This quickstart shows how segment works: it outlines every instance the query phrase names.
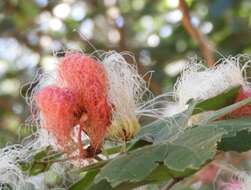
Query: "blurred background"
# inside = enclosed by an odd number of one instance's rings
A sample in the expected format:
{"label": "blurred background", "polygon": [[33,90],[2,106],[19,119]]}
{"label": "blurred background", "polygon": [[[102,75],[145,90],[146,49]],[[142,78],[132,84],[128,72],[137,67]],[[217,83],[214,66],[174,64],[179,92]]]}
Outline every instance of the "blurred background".
{"label": "blurred background", "polygon": [[[17,141],[20,128],[30,113],[24,99],[21,95],[27,91],[27,82],[32,80],[38,70],[50,71],[55,67],[58,57],[55,52],[61,52],[69,49],[80,50],[91,54],[94,50],[90,43],[97,49],[107,50],[130,51],[135,55],[141,74],[151,70],[155,71],[152,78],[151,89],[156,94],[166,91],[170,91],[179,73],[186,63],[188,57],[201,56],[201,52],[198,45],[185,30],[182,21],[184,15],[178,7],[178,0],[88,0],[84,1],[78,0],[0,0],[0,147]],[[186,0],[189,11],[192,25],[208,38],[213,47],[224,55],[233,55],[241,53],[251,53],[251,0]]]}

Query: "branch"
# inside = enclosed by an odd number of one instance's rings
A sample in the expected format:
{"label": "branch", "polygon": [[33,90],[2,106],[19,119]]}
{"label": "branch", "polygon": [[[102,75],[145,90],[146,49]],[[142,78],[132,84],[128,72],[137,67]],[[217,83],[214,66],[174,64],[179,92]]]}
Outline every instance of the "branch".
{"label": "branch", "polygon": [[182,180],[184,179],[182,178],[175,178],[171,181],[169,181],[171,182],[166,185],[168,186],[165,186],[163,190],[169,190],[175,185]]}
{"label": "branch", "polygon": [[201,34],[199,30],[192,25],[188,8],[186,3],[185,0],[180,0],[179,3],[179,8],[183,14],[182,22],[184,27],[187,32],[192,38],[198,44],[203,56],[205,59],[208,66],[211,67],[214,63],[214,56],[209,46],[209,42],[207,38],[202,34]]}

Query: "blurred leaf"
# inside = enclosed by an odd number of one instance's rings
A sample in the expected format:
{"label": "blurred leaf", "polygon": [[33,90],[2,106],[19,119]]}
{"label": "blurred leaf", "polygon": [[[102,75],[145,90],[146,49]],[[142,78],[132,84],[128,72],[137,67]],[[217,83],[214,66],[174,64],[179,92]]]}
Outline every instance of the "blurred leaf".
{"label": "blurred leaf", "polygon": [[62,154],[58,152],[55,152],[51,146],[49,146],[47,147],[36,154],[29,160],[26,162],[19,162],[20,168],[29,175],[32,176],[36,175],[38,174],[49,170],[51,165],[54,163],[53,161],[61,156]]}
{"label": "blurred leaf", "polygon": [[211,11],[209,13],[211,17],[215,19],[220,16],[223,16],[221,15],[225,13],[224,12],[232,6],[234,1],[232,0],[216,0],[218,1],[214,1],[212,4],[212,5],[209,10]]}
{"label": "blurred leaf", "polygon": [[217,128],[222,128],[227,131],[227,134],[223,136],[226,137],[232,137],[236,135],[239,131],[246,130],[251,130],[251,118],[249,117],[242,117],[244,118],[240,118],[225,120],[221,120],[213,122],[207,125],[209,126]]}
{"label": "blurred leaf", "polygon": [[12,144],[17,143],[17,135],[10,130],[9,130],[5,128],[0,128],[0,147],[3,147],[7,145],[5,144]]}

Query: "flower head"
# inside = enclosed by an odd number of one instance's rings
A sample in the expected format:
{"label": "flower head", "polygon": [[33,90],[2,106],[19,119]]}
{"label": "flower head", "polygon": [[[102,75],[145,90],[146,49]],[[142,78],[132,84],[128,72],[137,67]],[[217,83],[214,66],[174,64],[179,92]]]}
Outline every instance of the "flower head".
{"label": "flower head", "polygon": [[[240,85],[245,89],[250,85],[247,79],[246,74],[246,70],[250,61],[244,56],[239,56],[235,57],[224,58],[220,60],[212,68],[208,68],[200,63],[194,62],[186,66],[177,82],[176,82],[174,90],[174,98],[176,101],[176,108],[178,108],[174,114],[182,111],[187,108],[186,104],[188,100],[192,99],[197,100],[204,100],[218,95],[228,89],[235,86]],[[168,108],[166,109],[170,112]],[[240,94],[242,93],[240,90]]]}
{"label": "flower head", "polygon": [[116,52],[112,51],[105,54],[102,62],[106,71],[108,79],[108,95],[109,101],[112,106],[112,122],[108,134],[108,138],[114,138],[118,140],[127,140],[135,136],[135,134],[139,131],[140,127],[138,122],[137,113],[144,102],[146,97],[149,92],[145,80],[139,75],[135,65],[127,63],[126,59],[120,54]]}
{"label": "flower head", "polygon": [[78,125],[79,129],[77,140],[81,154],[84,154],[82,142],[82,132],[85,131],[89,137],[92,148],[99,150],[105,137],[107,129],[110,123],[111,111],[107,96],[107,82],[104,70],[101,64],[98,63],[95,59],[79,53],[67,53],[65,56],[60,62],[58,66],[56,80],[53,85],[48,86],[44,86],[35,93],[35,100],[41,116],[41,125],[54,135],[59,145],[63,147],[64,149],[70,145],[74,144],[74,139],[75,139],[73,131]]}
{"label": "flower head", "polygon": [[[135,66],[128,64],[123,55],[113,51],[102,54],[100,61],[84,54],[71,52],[66,54],[65,57],[61,59],[53,78],[55,80],[47,85],[43,85],[34,93],[36,103],[40,114],[41,126],[49,131],[56,139],[58,143],[64,150],[69,147],[75,144],[79,145],[80,155],[84,154],[82,142],[83,133],[88,135],[90,142],[90,150],[99,151],[105,138],[114,139],[121,141],[127,140],[135,136],[140,128],[138,117],[144,115],[154,117],[160,117],[161,108],[152,109],[158,102],[158,98],[147,101],[151,94],[144,79],[139,75]],[[78,134],[73,132],[78,130]]]}
{"label": "flower head", "polygon": [[[80,115],[84,116],[84,117],[80,118],[79,123],[83,128],[83,129],[88,135],[90,139],[91,146],[96,149],[99,149],[103,142],[108,126],[109,128],[111,117],[111,110],[110,105],[108,101],[108,92],[107,77],[103,65],[96,60],[86,55],[78,53],[70,53],[65,56],[61,61],[58,68],[59,81],[59,85],[67,87],[74,94],[79,106],[81,111]],[[85,116],[85,114],[87,118],[83,120]]]}

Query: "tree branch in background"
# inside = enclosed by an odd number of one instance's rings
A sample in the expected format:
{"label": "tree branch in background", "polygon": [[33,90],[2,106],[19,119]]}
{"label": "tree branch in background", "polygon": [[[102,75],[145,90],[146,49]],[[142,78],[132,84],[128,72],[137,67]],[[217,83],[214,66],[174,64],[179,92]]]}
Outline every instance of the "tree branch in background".
{"label": "tree branch in background", "polygon": [[214,55],[209,45],[210,43],[208,39],[196,28],[192,25],[190,16],[188,8],[186,3],[185,0],[179,0],[179,8],[183,14],[182,21],[184,27],[187,32],[192,38],[198,44],[202,54],[205,59],[206,62],[209,67],[213,65],[214,63]]}

